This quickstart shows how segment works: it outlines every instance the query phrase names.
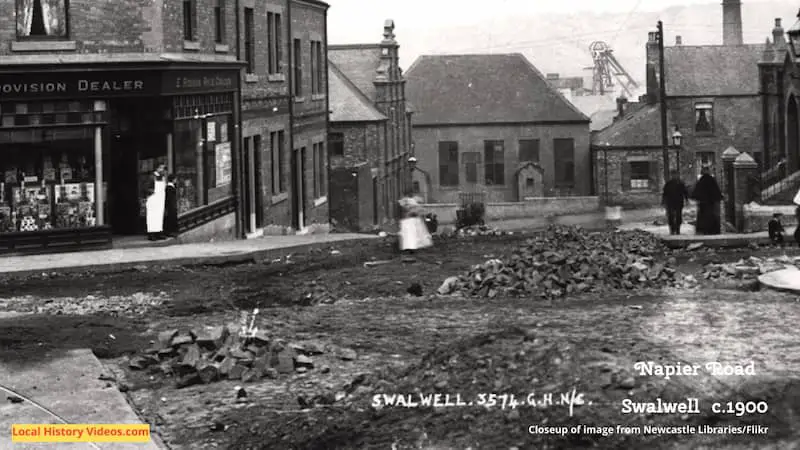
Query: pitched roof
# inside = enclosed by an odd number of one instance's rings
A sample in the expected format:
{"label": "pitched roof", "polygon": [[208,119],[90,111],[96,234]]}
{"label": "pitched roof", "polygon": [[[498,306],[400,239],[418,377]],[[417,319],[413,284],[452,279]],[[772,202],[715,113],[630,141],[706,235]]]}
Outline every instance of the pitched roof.
{"label": "pitched roof", "polygon": [[406,95],[416,108],[414,124],[432,124],[509,123],[559,121],[589,121],[588,117],[582,113],[549,84],[544,77],[521,53],[508,54],[446,55],[420,56],[406,72]]}
{"label": "pitched roof", "polygon": [[661,141],[660,130],[661,130],[659,105],[655,104],[644,106],[626,115],[624,118],[613,123],[608,127],[596,133],[592,140],[594,145],[604,145],[629,147],[661,145]]}
{"label": "pitched roof", "polygon": [[736,46],[707,45],[697,46],[678,46],[666,47],[664,52],[665,70],[665,83],[668,96],[707,96],[730,95],[757,95],[759,91],[759,80],[758,63],[765,48],[764,44],[749,44]]}
{"label": "pitched roof", "polygon": [[329,100],[331,113],[330,117],[330,121],[335,122],[365,122],[382,121],[387,119],[372,103],[341,71],[334,63],[329,62],[328,67],[329,93]]}
{"label": "pitched roof", "polygon": [[366,97],[372,101],[376,101],[376,89],[374,83],[375,74],[380,62],[381,53],[379,44],[354,44],[350,45],[332,45],[328,47],[328,57],[329,61],[335,64],[341,71]]}

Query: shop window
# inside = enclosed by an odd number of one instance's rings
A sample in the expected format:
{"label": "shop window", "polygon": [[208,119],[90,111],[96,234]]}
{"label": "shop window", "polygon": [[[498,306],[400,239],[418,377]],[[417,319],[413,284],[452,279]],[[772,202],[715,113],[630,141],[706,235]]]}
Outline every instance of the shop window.
{"label": "shop window", "polygon": [[69,0],[16,0],[16,10],[17,32],[18,38],[44,39],[67,39],[69,35],[68,29],[69,13]]}
{"label": "shop window", "polygon": [[651,179],[651,163],[648,161],[629,161],[630,185],[630,189],[637,190],[645,190],[650,189],[653,182]]}
{"label": "shop window", "polygon": [[204,120],[183,120],[175,122],[174,137],[174,172],[177,178],[179,214],[201,207],[232,194],[232,168],[231,164],[232,154],[230,137],[230,116],[217,116]]}
{"label": "shop window", "polygon": [[295,97],[303,97],[303,81],[302,58],[302,44],[301,39],[294,39],[293,44],[293,64],[294,78],[293,85]]}
{"label": "shop window", "polygon": [[559,187],[573,187],[575,183],[575,156],[574,139],[570,138],[558,138],[553,140],[554,158],[554,167],[555,185]]}
{"label": "shop window", "polygon": [[254,20],[254,12],[253,8],[244,8],[244,48],[246,67],[246,73],[251,74],[255,73],[255,43]]}
{"label": "shop window", "polygon": [[505,162],[504,141],[500,140],[488,140],[484,141],[485,181],[485,185],[495,185],[500,186],[505,185]]}
{"label": "shop window", "polygon": [[286,174],[284,169],[286,148],[285,135],[284,130],[270,132],[270,146],[272,166],[272,191],[273,195],[280,194],[286,192]]}
{"label": "shop window", "polygon": [[268,73],[272,75],[282,73],[282,59],[283,45],[281,19],[281,14],[269,12],[267,14],[267,35],[268,41],[267,45],[268,55]]}
{"label": "shop window", "polygon": [[314,198],[321,198],[327,196],[327,161],[324,143],[320,142],[312,145],[314,172]]}
{"label": "shop window", "polygon": [[4,157],[1,165],[3,176],[0,186],[0,232],[27,231],[91,227],[96,225],[94,140],[90,129],[76,128],[60,132],[50,129],[37,133],[15,132],[10,140],[14,142],[4,147]]}
{"label": "shop window", "polygon": [[183,39],[186,41],[196,41],[197,25],[196,0],[184,0],[182,4],[183,8]]}
{"label": "shop window", "polygon": [[214,7],[214,14],[215,36],[215,42],[222,45],[225,41],[225,0],[215,0]]}

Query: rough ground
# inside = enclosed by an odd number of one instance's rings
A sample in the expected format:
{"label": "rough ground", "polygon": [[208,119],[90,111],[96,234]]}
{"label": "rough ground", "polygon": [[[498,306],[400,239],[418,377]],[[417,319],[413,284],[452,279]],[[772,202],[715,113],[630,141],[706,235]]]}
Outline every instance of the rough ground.
{"label": "rough ground", "polygon": [[[151,268],[114,275],[51,275],[4,280],[0,288],[0,310],[37,314],[0,319],[0,361],[23,365],[41,355],[41,348],[91,347],[116,373],[121,389],[128,392],[134,405],[173,448],[299,449],[478,448],[484,449],[597,448],[793,448],[799,441],[794,426],[800,405],[796,324],[800,314],[795,296],[770,292],[744,292],[707,284],[702,289],[617,292],[551,301],[507,298],[481,299],[431,296],[442,281],[486,260],[508,254],[521,236],[502,236],[448,241],[419,256],[414,264],[402,263],[388,243],[332,248],[273,261],[225,267]],[[327,347],[353,349],[359,357],[347,362],[328,352],[313,357],[315,369],[243,385],[248,397],[236,401],[233,382],[226,381],[180,389],[161,375],[129,370],[126,355],[146,348],[160,330],[223,324],[238,320],[240,311],[259,307],[260,326],[290,342],[318,342]],[[515,394],[517,400],[553,393],[555,402],[572,390],[585,398],[571,413],[565,404],[539,408],[524,407],[372,408],[373,394],[459,393],[465,401],[478,401],[478,393]],[[529,425],[641,425],[647,423],[669,425],[770,425],[769,434],[735,440],[729,435],[588,435],[548,436],[528,434]],[[636,361],[748,363],[755,362],[756,376],[715,377],[701,371],[699,376],[663,378],[639,375],[632,369]],[[621,400],[680,399],[699,396],[701,415],[621,415]],[[798,249],[721,252],[700,251],[678,258],[679,268],[698,277],[705,263],[733,261],[752,255],[796,254]],[[765,401],[770,409],[765,415],[712,414],[711,402]],[[330,397],[338,401],[303,410],[310,399]],[[423,285],[422,298],[404,294],[412,281]],[[393,261],[367,269],[363,263],[372,259]]]}

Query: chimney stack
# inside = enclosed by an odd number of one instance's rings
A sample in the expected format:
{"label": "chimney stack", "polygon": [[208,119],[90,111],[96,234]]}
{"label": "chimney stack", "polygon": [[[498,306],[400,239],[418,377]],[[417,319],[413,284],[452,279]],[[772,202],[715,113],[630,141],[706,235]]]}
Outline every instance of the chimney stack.
{"label": "chimney stack", "polygon": [[723,45],[729,46],[738,45],[743,45],[742,17],[741,14],[741,4],[740,0],[723,0]]}
{"label": "chimney stack", "polygon": [[678,46],[682,45],[682,38],[679,34],[675,39],[675,45]]}
{"label": "chimney stack", "polygon": [[659,81],[658,77],[659,73],[659,53],[658,32],[648,32],[648,41],[646,45],[646,92],[649,104],[653,104],[659,102]]}
{"label": "chimney stack", "polygon": [[628,101],[624,96],[621,96],[616,99],[617,107],[617,111],[618,113],[616,118],[621,119],[625,114],[626,105]]}

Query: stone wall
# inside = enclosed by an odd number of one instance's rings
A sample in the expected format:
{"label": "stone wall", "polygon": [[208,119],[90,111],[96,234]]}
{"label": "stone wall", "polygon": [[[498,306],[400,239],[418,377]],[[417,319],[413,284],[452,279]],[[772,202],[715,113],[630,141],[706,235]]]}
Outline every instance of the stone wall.
{"label": "stone wall", "polygon": [[196,243],[231,240],[235,240],[236,220],[235,213],[231,213],[215,220],[204,224],[185,232],[180,235],[178,239],[180,243]]}
{"label": "stone wall", "polygon": [[[601,206],[599,197],[546,197],[526,199],[524,202],[486,203],[486,213],[485,218],[487,222],[501,220],[548,217],[570,214],[579,214],[599,211]],[[456,222],[456,211],[460,206],[455,203],[434,203],[422,205],[424,209],[437,215],[440,224],[452,224]]]}

